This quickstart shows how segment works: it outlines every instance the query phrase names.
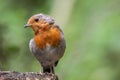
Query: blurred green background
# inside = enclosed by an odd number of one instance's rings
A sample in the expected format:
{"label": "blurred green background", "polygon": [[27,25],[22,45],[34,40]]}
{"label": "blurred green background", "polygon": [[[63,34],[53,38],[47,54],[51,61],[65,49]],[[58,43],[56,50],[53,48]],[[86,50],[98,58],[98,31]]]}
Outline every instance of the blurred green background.
{"label": "blurred green background", "polygon": [[30,16],[34,15],[32,14],[43,13],[49,15],[55,18],[56,22],[59,24],[63,31],[65,35],[67,46],[66,51],[64,56],[60,61],[58,65],[55,69],[57,75],[59,75],[60,80],[120,80],[120,0],[19,0],[0,0],[0,70],[6,70],[24,72],[28,72],[32,71],[37,72],[41,70],[41,68],[38,62],[30,52],[28,47],[29,41],[33,36],[33,32],[31,28],[27,29],[23,28]]}

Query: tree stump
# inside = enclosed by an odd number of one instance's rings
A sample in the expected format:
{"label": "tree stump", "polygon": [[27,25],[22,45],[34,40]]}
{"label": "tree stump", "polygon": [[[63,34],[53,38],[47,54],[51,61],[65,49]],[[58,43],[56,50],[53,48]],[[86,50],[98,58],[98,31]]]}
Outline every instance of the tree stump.
{"label": "tree stump", "polygon": [[57,75],[50,73],[46,73],[32,72],[26,72],[22,73],[13,71],[14,72],[8,71],[0,71],[0,80],[58,80],[58,79]]}

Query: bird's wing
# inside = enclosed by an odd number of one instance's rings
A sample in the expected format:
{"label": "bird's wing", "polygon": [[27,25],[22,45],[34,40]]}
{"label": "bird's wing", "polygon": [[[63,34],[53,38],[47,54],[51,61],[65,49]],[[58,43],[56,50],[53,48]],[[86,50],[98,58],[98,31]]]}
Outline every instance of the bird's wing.
{"label": "bird's wing", "polygon": [[30,50],[39,61],[40,57],[40,55],[44,52],[40,50],[40,49],[36,47],[36,45],[34,41],[34,39],[31,39],[29,43],[29,46]]}

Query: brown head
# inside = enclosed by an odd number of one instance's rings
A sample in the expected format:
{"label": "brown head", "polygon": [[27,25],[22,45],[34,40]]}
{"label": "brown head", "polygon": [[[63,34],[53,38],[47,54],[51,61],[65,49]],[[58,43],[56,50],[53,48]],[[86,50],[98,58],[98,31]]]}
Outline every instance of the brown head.
{"label": "brown head", "polygon": [[25,28],[30,27],[32,28],[35,34],[34,36],[34,40],[37,46],[37,47],[42,48],[43,48],[47,45],[45,44],[49,44],[53,46],[57,46],[59,44],[60,40],[60,34],[61,32],[57,25],[55,23],[54,19],[46,15],[42,14],[38,14],[34,15],[30,18],[25,26]]}

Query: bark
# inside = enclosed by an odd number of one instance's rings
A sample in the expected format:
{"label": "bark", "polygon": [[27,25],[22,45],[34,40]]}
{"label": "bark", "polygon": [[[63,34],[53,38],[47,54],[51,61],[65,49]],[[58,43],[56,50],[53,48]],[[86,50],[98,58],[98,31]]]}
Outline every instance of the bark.
{"label": "bark", "polygon": [[14,72],[8,71],[0,71],[0,80],[58,80],[58,79],[57,75],[50,73],[46,73],[32,72],[26,72],[22,73],[13,71]]}

